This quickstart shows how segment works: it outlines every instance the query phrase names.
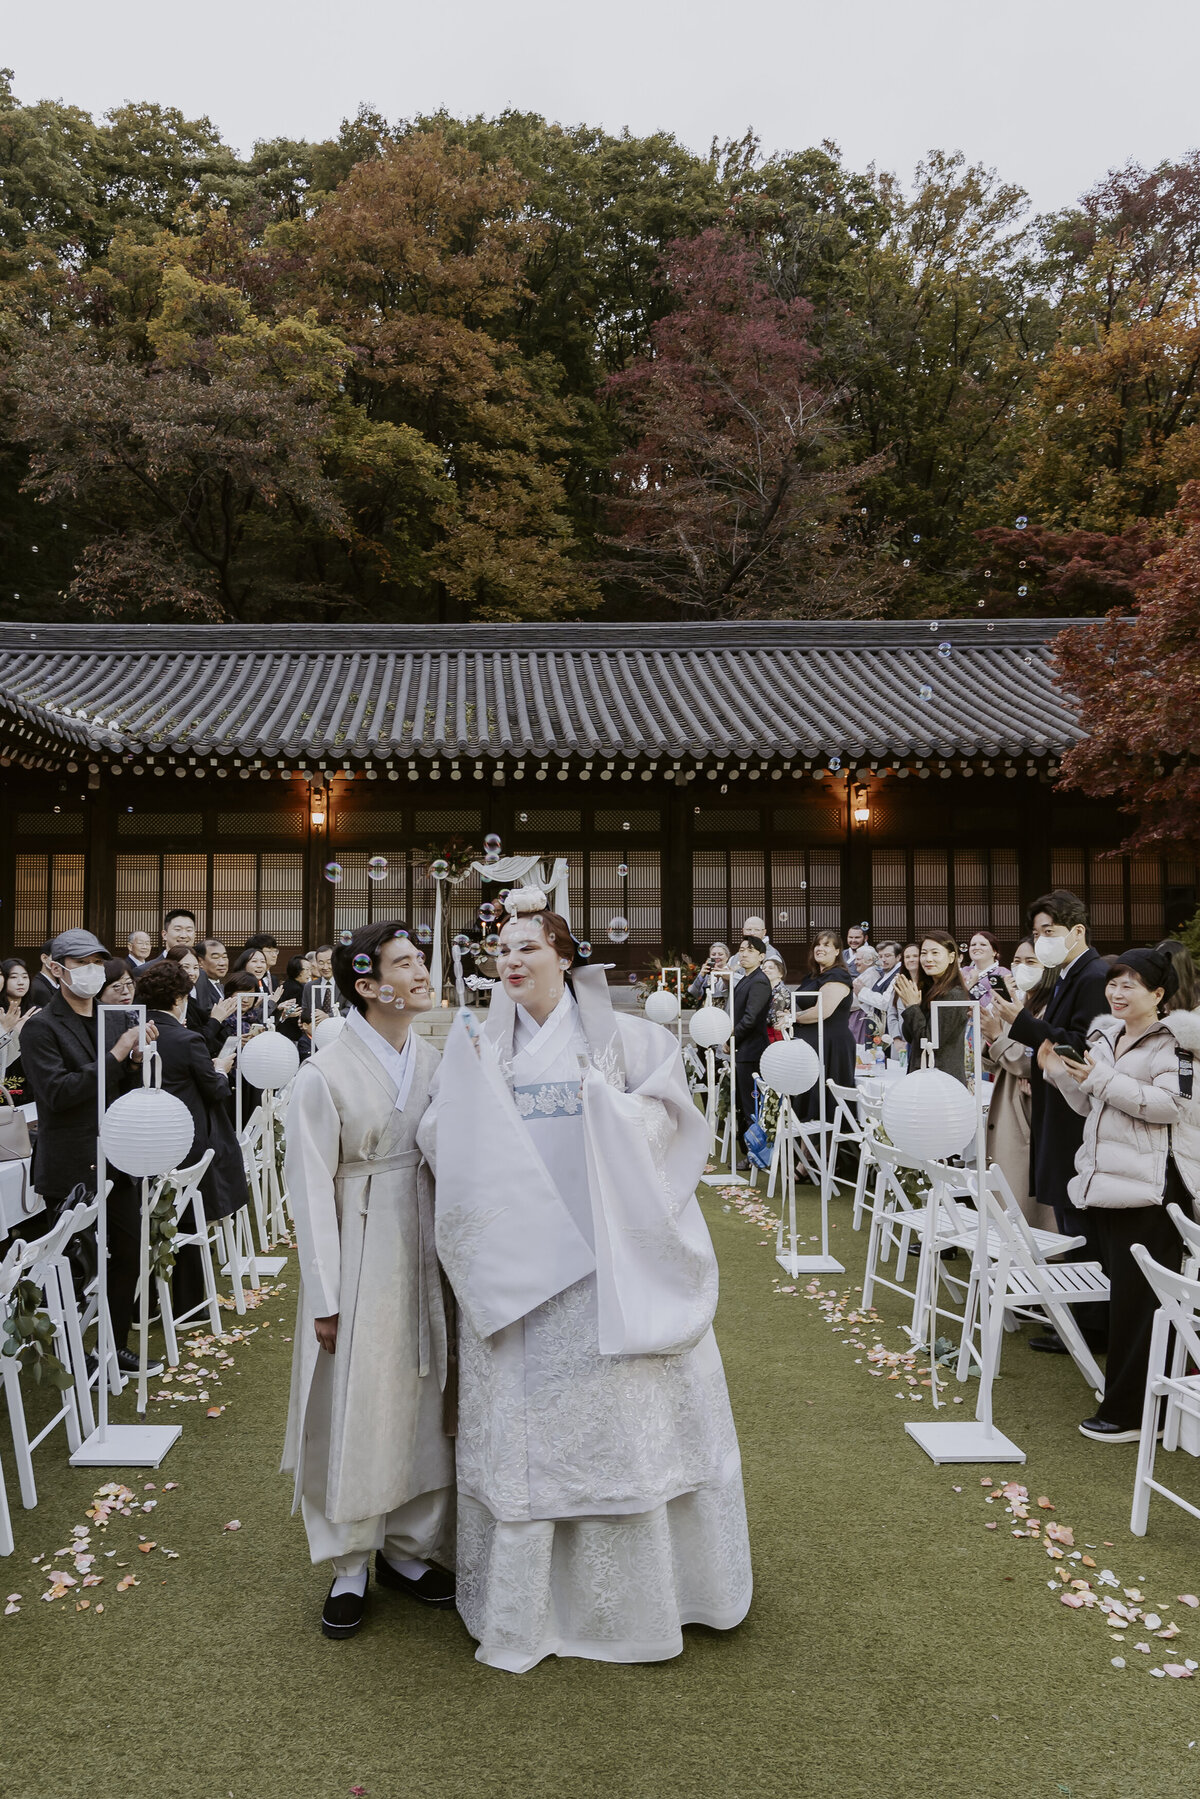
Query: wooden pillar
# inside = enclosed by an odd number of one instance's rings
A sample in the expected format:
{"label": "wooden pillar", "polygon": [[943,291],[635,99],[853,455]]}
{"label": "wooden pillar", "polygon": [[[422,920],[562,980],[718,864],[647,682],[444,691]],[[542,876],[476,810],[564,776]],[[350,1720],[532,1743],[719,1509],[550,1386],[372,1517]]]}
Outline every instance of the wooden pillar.
{"label": "wooden pillar", "polygon": [[112,789],[106,774],[100,773],[96,788],[89,787],[84,800],[84,821],[86,856],[85,915],[88,926],[114,955],[123,953],[125,945],[114,943],[115,903],[116,816]]}
{"label": "wooden pillar", "polygon": [[664,796],[665,828],[662,839],[661,904],[661,928],[664,953],[681,950],[690,951],[693,943],[693,924],[691,800],[689,783],[666,788]]}
{"label": "wooden pillar", "polygon": [[[842,935],[851,926],[872,919],[872,895],[870,841],[870,826],[856,825],[853,818],[852,789],[857,784],[866,784],[866,777],[848,776],[841,797],[845,810],[845,844],[843,866],[842,909]],[[877,794],[869,790],[871,802]]]}
{"label": "wooden pillar", "polygon": [[1024,929],[1024,912],[1030,901],[1051,888],[1051,789],[1040,782],[1019,775],[1010,785],[1020,789],[1021,813],[1020,862],[1021,928]]}

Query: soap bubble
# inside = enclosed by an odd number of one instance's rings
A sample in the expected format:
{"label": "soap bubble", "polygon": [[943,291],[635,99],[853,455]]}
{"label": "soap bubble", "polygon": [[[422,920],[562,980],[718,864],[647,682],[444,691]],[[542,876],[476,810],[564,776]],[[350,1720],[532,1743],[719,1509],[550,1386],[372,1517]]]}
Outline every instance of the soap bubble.
{"label": "soap bubble", "polygon": [[788,922],[788,915],[787,911],[781,911],[778,915],[778,922],[782,925],[786,925]]}
{"label": "soap bubble", "polygon": [[995,628],[993,623],[989,622],[986,627],[988,632],[993,632]]}
{"label": "soap bubble", "polygon": [[498,915],[498,908],[493,902],[485,901],[478,907],[478,916],[481,923],[488,924],[494,923]]}
{"label": "soap bubble", "polygon": [[385,984],[380,986],[378,998],[381,1002],[385,1004],[391,1003],[395,996],[394,988],[389,984]]}
{"label": "soap bubble", "polygon": [[865,932],[869,932],[870,926],[870,920],[862,920],[860,926],[861,930]]}
{"label": "soap bubble", "polygon": [[627,978],[630,985],[632,986],[637,984],[639,978],[636,972],[630,972]]}
{"label": "soap bubble", "polygon": [[921,542],[920,534],[913,534],[912,540],[914,544]]}
{"label": "soap bubble", "polygon": [[799,884],[801,891],[807,890],[808,884],[806,880],[802,880]]}
{"label": "soap bubble", "polygon": [[578,941],[576,945],[577,954],[582,958],[589,958],[592,952],[592,946],[589,940]]}
{"label": "soap bubble", "polygon": [[922,684],[919,690],[921,700],[929,700],[933,694],[933,690],[931,686],[927,684]]}
{"label": "soap bubble", "polygon": [[498,856],[502,846],[501,839],[499,835],[495,833],[489,833],[484,840],[484,847],[485,851],[490,853],[494,852]]}
{"label": "soap bubble", "polygon": [[339,884],[343,879],[343,870],[341,864],[336,861],[331,861],[324,866],[324,878],[332,884]]}
{"label": "soap bubble", "polygon": [[449,871],[449,863],[443,858],[436,858],[429,865],[429,874],[433,879],[438,880],[445,878]]}
{"label": "soap bubble", "polygon": [[619,878],[623,879],[629,876],[629,868],[627,864],[623,862],[618,865],[616,872]]}
{"label": "soap bubble", "polygon": [[519,822],[523,824],[528,822],[528,814],[524,812],[519,813]]}
{"label": "soap bubble", "polygon": [[840,757],[834,756],[829,759],[829,769],[833,772],[839,772],[842,766]]}
{"label": "soap bubble", "polygon": [[388,862],[385,856],[377,855],[369,858],[366,866],[368,878],[373,882],[377,882],[385,878],[388,870]]}
{"label": "soap bubble", "polygon": [[393,933],[393,941],[406,940],[409,938],[409,931],[404,927],[400,927]]}
{"label": "soap bubble", "polygon": [[394,1009],[398,1011],[403,1011],[406,1007],[406,1003],[403,997],[394,999]]}
{"label": "soap bubble", "polygon": [[631,825],[629,821],[623,821],[621,829],[627,832],[631,829]]}
{"label": "soap bubble", "polygon": [[1018,530],[1023,530],[1027,527],[1028,521],[1027,516],[1021,515],[1016,518],[1015,525]]}
{"label": "soap bubble", "polygon": [[471,940],[467,934],[463,932],[458,932],[453,939],[453,945],[461,951],[469,948]]}
{"label": "soap bubble", "polygon": [[344,930],[338,934],[338,941],[341,946],[349,946],[352,940],[352,932],[348,930]]}
{"label": "soap bubble", "polygon": [[433,935],[432,929],[427,923],[417,926],[416,933],[417,942],[423,946],[426,946],[431,943]]}
{"label": "soap bubble", "polygon": [[361,953],[353,958],[353,968],[356,974],[369,975],[372,969],[372,959],[369,954]]}
{"label": "soap bubble", "polygon": [[1025,597],[1028,592],[1028,588],[1027,584],[1021,584],[1018,588],[1018,597]]}
{"label": "soap bubble", "polygon": [[628,939],[630,926],[627,919],[619,915],[614,917],[609,921],[608,930],[609,939],[614,943],[623,943]]}
{"label": "soap bubble", "polygon": [[950,641],[944,641],[938,644],[938,654],[944,658],[949,658],[952,653],[952,645]]}
{"label": "soap bubble", "polygon": [[906,568],[910,567],[910,559],[904,559],[902,567]]}
{"label": "soap bubble", "polygon": [[1072,352],[1073,356],[1077,356],[1081,354],[1081,345],[1072,345]]}
{"label": "soap bubble", "polygon": [[485,865],[495,865],[501,859],[499,851],[489,851],[485,852],[483,860]]}
{"label": "soap bubble", "polygon": [[487,955],[494,957],[498,953],[500,946],[499,934],[493,931],[488,933],[482,940],[482,945]]}

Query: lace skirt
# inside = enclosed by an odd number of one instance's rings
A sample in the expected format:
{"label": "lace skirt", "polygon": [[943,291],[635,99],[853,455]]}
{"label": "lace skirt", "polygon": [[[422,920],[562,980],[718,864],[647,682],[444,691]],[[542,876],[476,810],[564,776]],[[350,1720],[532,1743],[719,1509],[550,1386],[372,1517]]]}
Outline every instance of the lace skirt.
{"label": "lace skirt", "polygon": [[670,1659],[683,1651],[682,1626],[691,1622],[725,1630],[740,1624],[749,1610],[753,1583],[740,1467],[722,1484],[685,1493],[641,1514],[570,1519],[499,1522],[481,1502],[460,1493],[458,1506],[457,1605],[467,1629],[479,1644],[476,1660],[520,1674],[550,1655],[629,1663]]}

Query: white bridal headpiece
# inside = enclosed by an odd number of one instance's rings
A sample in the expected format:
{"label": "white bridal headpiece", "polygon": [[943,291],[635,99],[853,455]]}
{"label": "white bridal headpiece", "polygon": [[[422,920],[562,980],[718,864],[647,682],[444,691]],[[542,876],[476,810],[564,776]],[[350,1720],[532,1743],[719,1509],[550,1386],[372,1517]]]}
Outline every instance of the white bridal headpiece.
{"label": "white bridal headpiece", "polygon": [[505,909],[510,919],[545,912],[548,907],[547,896],[542,888],[533,886],[524,886],[510,889],[504,900]]}

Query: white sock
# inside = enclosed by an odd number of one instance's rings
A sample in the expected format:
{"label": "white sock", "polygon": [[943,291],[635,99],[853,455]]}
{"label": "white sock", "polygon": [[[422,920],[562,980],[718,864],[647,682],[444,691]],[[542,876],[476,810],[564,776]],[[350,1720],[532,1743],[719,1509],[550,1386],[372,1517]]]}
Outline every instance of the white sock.
{"label": "white sock", "polygon": [[429,1564],[423,1560],[405,1559],[395,1559],[385,1553],[385,1558],[394,1570],[410,1580],[419,1580],[429,1569]]}
{"label": "white sock", "polygon": [[348,1573],[336,1573],[330,1596],[336,1598],[349,1593],[360,1597],[365,1594],[368,1577],[368,1568],[365,1562],[358,1570]]}

